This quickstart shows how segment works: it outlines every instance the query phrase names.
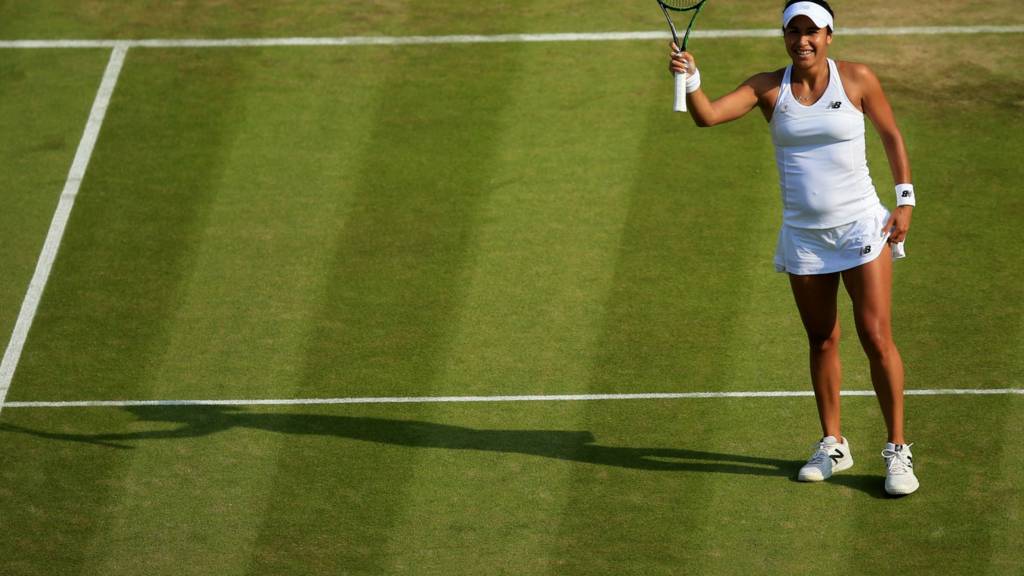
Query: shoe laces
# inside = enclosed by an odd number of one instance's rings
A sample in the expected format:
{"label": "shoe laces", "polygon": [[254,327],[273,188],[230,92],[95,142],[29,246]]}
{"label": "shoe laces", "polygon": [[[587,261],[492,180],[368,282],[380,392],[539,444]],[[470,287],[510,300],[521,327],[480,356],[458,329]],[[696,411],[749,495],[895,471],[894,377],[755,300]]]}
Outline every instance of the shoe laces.
{"label": "shoe laces", "polygon": [[886,461],[887,469],[889,474],[902,474],[913,473],[913,463],[908,448],[913,444],[908,444],[901,450],[883,449],[882,454]]}
{"label": "shoe laces", "polygon": [[825,443],[818,443],[816,450],[812,455],[807,464],[815,466],[819,466],[827,462],[831,462],[829,456],[828,449]]}

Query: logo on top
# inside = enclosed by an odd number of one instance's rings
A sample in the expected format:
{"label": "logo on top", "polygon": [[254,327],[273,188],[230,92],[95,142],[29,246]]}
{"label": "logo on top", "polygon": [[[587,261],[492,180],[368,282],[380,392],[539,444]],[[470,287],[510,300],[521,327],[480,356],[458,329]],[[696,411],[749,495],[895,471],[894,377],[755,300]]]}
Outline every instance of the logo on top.
{"label": "logo on top", "polygon": [[840,109],[843,102],[839,101],[832,101],[828,106],[829,109],[834,109],[832,110]]}

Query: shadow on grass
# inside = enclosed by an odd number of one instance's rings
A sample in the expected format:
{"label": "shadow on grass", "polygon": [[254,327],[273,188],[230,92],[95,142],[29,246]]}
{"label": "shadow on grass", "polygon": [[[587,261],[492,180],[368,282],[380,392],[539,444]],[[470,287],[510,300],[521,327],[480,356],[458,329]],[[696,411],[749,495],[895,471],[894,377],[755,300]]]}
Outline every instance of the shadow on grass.
{"label": "shadow on grass", "polygon": [[874,498],[888,500],[901,498],[898,496],[890,496],[884,490],[884,476],[880,473],[877,475],[852,475],[840,473],[832,477],[828,480],[828,484],[835,484],[863,492],[868,495]]}
{"label": "shadow on grass", "polygon": [[[802,462],[677,448],[643,448],[604,446],[596,443],[594,435],[587,431],[478,429],[430,422],[347,416],[250,412],[231,406],[190,406],[185,409],[181,407],[137,407],[127,408],[142,422],[179,424],[174,429],[118,433],[84,434],[55,433],[29,429],[9,424],[0,424],[1,429],[54,440],[81,442],[125,449],[134,447],[129,443],[151,440],[182,439],[203,437],[237,428],[245,428],[294,435],[332,437],[408,447],[495,452],[530,455],[567,461],[652,471],[686,471],[768,476],[793,478]],[[878,477],[837,475],[832,482],[879,496],[881,492]]]}

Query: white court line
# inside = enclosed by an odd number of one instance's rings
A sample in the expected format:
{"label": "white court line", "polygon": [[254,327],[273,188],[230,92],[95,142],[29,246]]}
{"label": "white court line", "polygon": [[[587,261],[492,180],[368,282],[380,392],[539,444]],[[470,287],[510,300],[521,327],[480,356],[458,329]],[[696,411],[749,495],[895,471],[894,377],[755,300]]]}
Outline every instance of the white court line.
{"label": "white court line", "polygon": [[[696,392],[682,393],[594,394],[564,395],[453,396],[423,397],[361,397],[339,398],[203,400],[124,400],[102,401],[28,401],[7,403],[6,408],[72,408],[95,407],[162,407],[185,406],[268,406],[311,405],[460,403],[601,401],[620,400],[670,400],[693,399],[810,397],[813,391],[801,391]],[[1001,389],[926,389],[905,391],[906,396],[1020,395],[1024,395],[1024,388],[1005,388]],[[868,390],[849,390],[840,392],[842,396],[873,397],[875,392]]]}
{"label": "white court line", "polygon": [[96,142],[128,48],[123,43],[114,47],[92,107],[89,117],[56,209],[32,278],[25,296],[10,340],[0,363],[0,411],[4,406],[4,401],[6,397],[41,298],[57,255],[64,232]]}
{"label": "white court line", "polygon": [[[23,49],[77,48],[111,48],[119,46],[157,48],[273,47],[278,46],[348,46],[505,43],[630,41],[639,40],[666,40],[672,37],[667,31],[636,31],[628,32],[468,35],[416,36],[368,36],[209,39],[169,39],[83,40],[68,39],[46,40],[12,40],[0,41],[0,48]],[[1024,33],[1024,25],[996,26],[980,25],[974,26],[872,27],[842,28],[838,33],[844,36],[884,36],[970,34],[1013,34]],[[767,38],[781,36],[780,29],[741,29],[737,30],[695,30],[691,35],[697,39],[733,38]]]}

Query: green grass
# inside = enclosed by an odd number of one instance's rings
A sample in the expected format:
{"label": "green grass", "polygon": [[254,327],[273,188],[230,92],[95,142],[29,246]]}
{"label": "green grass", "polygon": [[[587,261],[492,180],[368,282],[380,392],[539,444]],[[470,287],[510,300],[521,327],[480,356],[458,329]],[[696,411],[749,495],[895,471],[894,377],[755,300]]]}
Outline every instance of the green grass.
{"label": "green grass", "polygon": [[1019,447],[991,440],[1022,425],[1018,398],[911,399],[923,489],[912,497],[894,501],[882,495],[878,413],[871,397],[846,402],[846,432],[852,439],[858,465],[825,485],[800,485],[791,479],[805,453],[793,450],[801,434],[771,432],[781,418],[804,430],[814,427],[813,407],[807,399],[720,400],[450,407],[189,408],[78,411],[55,426],[52,412],[11,410],[4,414],[5,482],[35,488],[4,493],[5,517],[20,548],[4,556],[5,573],[38,573],[47,557],[46,572],[186,574],[230,573],[475,574],[482,571],[511,574],[743,574],[752,573],[835,574],[901,571],[943,574],[1019,572]]}
{"label": "green grass", "polygon": [[[127,3],[116,0],[8,0],[0,4],[0,38],[150,38],[387,35],[653,30],[666,29],[664,19],[654,2],[598,2],[582,0],[522,0],[515,2],[485,3],[468,0],[447,0],[443,2],[413,3],[401,0],[365,0],[335,3],[330,0],[251,0],[243,3],[226,0],[145,0]],[[838,0],[832,3],[837,13],[837,30],[844,27],[971,24],[1005,25],[1024,24],[1024,17],[1013,0],[972,0],[953,3],[928,0],[912,4],[873,0],[854,2]],[[743,0],[710,2],[700,16],[696,29],[778,28],[782,0]]]}
{"label": "green grass", "polygon": [[4,343],[14,327],[21,301],[25,293],[66,178],[108,55],[103,51],[6,51],[0,55],[0,120],[0,156],[3,160],[3,186],[0,192],[4,208],[0,212],[0,330]]}
{"label": "green grass", "polygon": [[[771,144],[763,119],[755,115],[713,130],[699,130],[669,111],[671,88],[660,42],[130,51],[8,400],[250,398],[806,389],[805,343],[785,279],[770,266],[780,209]],[[0,420],[0,574],[659,574],[840,573],[1019,574],[1024,567],[1019,445],[1011,440],[1024,418],[1019,397],[909,397],[907,421],[923,489],[905,500],[883,498],[880,450],[885,434],[874,398],[845,399],[844,430],[856,453],[856,468],[821,486],[792,481],[818,427],[808,398],[510,404],[197,408],[5,409]],[[866,61],[880,73],[908,142],[920,197],[905,261],[896,264],[895,325],[911,388],[1020,387],[1024,380],[1020,232],[1024,38],[1020,35],[965,36],[952,54],[933,37],[836,37],[833,56]],[[659,29],[658,9],[531,2],[490,19],[475,3],[449,2],[420,19],[404,2],[299,4],[170,4],[0,3],[0,37],[258,36]],[[107,57],[107,51],[0,51],[0,169],[11,176],[0,190],[0,327],[9,335]],[[721,94],[755,71],[786,64],[777,40],[695,43],[707,90]],[[709,6],[707,28],[770,27],[776,3],[748,2]],[[846,389],[871,388],[844,303]],[[876,185],[888,205],[892,189],[881,148],[873,135],[868,147]],[[881,5],[876,19],[850,14],[850,25],[893,25],[911,16]],[[965,23],[945,7],[914,19],[915,24]],[[1005,1],[972,13],[976,24],[1013,12]]]}

